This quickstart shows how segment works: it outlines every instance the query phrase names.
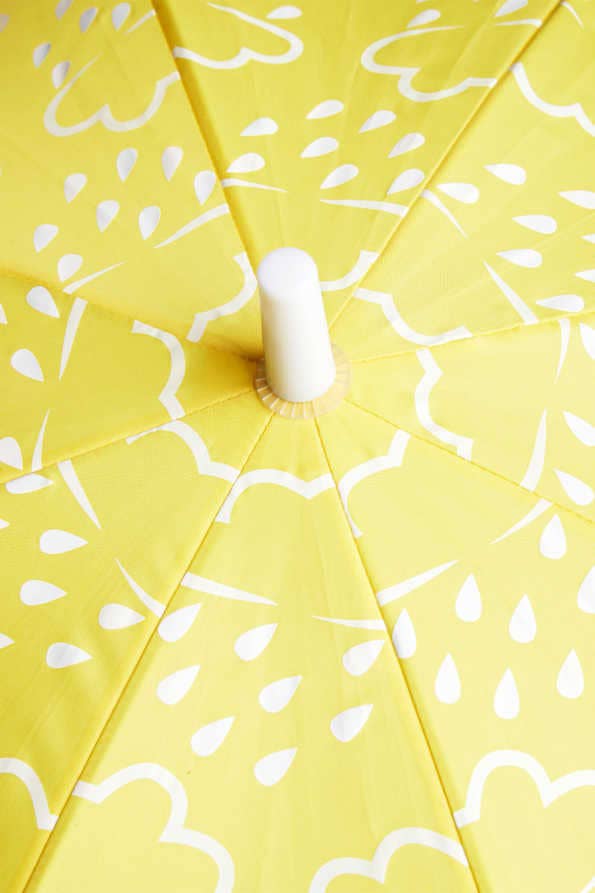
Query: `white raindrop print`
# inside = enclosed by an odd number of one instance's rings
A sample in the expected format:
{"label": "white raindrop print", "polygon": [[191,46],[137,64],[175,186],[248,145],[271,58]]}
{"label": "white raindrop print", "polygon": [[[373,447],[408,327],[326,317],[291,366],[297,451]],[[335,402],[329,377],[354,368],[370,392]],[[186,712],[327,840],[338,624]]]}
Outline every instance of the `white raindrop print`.
{"label": "white raindrop print", "polygon": [[520,702],[519,695],[515,679],[511,670],[507,669],[501,679],[495,692],[493,705],[494,711],[499,718],[508,720],[516,718],[520,710]]}
{"label": "white raindrop print", "polygon": [[475,578],[472,573],[465,580],[458,594],[455,605],[456,615],[463,621],[469,623],[476,622],[481,617],[482,611],[482,604],[481,595]]}
{"label": "white raindrop print", "polygon": [[367,704],[346,709],[334,717],[331,721],[330,725],[331,731],[335,738],[341,742],[346,743],[354,739],[361,731],[367,722],[373,709],[373,704]]}
{"label": "white raindrop print", "polygon": [[274,635],[277,628],[277,623],[266,624],[249,630],[239,636],[236,640],[234,646],[234,650],[237,656],[244,661],[250,661],[256,659],[265,649],[270,643]]}
{"label": "white raindrop print", "polygon": [[403,609],[399,615],[393,629],[392,639],[397,655],[401,659],[408,659],[414,655],[417,647],[416,633],[411,619],[407,610]]}
{"label": "white raindrop print", "polygon": [[275,681],[264,687],[261,691],[258,699],[260,704],[265,711],[271,713],[277,713],[284,709],[291,701],[302,679],[302,676],[292,676]]}
{"label": "white raindrop print", "polygon": [[459,701],[461,696],[461,683],[457,667],[451,654],[447,654],[439,668],[435,681],[435,693],[439,701],[442,703],[451,705]]}
{"label": "white raindrop print", "polygon": [[561,559],[566,553],[567,546],[565,532],[560,517],[556,514],[548,522],[541,535],[539,545],[541,554],[546,558],[554,560]]}
{"label": "white raindrop print", "polygon": [[561,667],[557,677],[557,690],[564,698],[571,699],[576,699],[582,695],[584,688],[584,679],[582,667],[576,651],[573,649],[568,654]]}
{"label": "white raindrop print", "polygon": [[533,641],[536,635],[537,626],[534,611],[529,598],[527,595],[523,595],[516,607],[511,617],[509,625],[509,634],[512,639],[518,643],[523,644],[527,644]]}

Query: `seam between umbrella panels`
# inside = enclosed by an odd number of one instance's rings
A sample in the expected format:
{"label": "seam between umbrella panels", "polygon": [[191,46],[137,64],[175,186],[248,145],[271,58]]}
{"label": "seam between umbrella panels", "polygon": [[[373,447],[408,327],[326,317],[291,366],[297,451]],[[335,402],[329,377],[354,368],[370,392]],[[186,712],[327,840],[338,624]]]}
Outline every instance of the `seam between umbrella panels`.
{"label": "seam between umbrella panels", "polygon": [[171,55],[173,63],[180,77],[180,83],[185,96],[188,107],[194,119],[198,131],[201,137],[209,159],[216,174],[225,202],[229,205],[231,219],[235,230],[254,271],[257,265],[251,254],[250,247],[242,232],[233,199],[229,199],[221,183],[222,179],[220,167],[215,160],[216,156],[210,145],[205,132],[202,127],[199,117],[198,111],[195,107],[186,85],[184,75],[176,57],[174,57],[172,45],[176,43],[170,39],[170,35],[160,12],[161,0],[151,0],[151,6],[153,10],[165,44]]}
{"label": "seam between umbrella panels", "polygon": [[[595,317],[595,306],[576,313],[569,313],[541,319],[533,323],[518,323],[513,325],[477,332],[468,337],[432,345],[427,348],[433,351],[472,341],[484,337],[490,337],[496,335],[504,335],[521,330],[527,330],[529,334],[533,331],[567,320],[571,322],[576,320],[580,321],[591,316]],[[425,346],[419,345],[415,347],[388,354],[366,357],[359,359],[351,360],[351,365],[362,365],[384,360],[389,360],[417,353]]]}
{"label": "seam between umbrella panels", "polygon": [[[348,524],[354,549],[369,585],[375,610],[382,622],[391,646],[393,654],[406,690],[420,730],[438,782],[459,843],[467,860],[467,866],[477,893],[482,893],[470,859],[467,853],[460,830],[457,826],[454,817],[454,813],[439,766],[431,745],[415,699],[398,655],[384,616],[378,604],[371,576],[349,524]],[[318,419],[314,419],[321,447],[331,476],[334,482],[335,490],[338,495],[338,487],[319,424]],[[344,518],[347,524],[347,517],[341,500],[339,500]]]}
{"label": "seam between umbrella panels", "polygon": [[[157,621],[142,647],[126,679],[123,683],[107,716],[90,747],[58,812],[58,819],[52,830],[48,835],[34,862],[28,877],[23,885],[21,893],[26,893],[30,886],[49,843],[53,840],[60,825],[60,821],[72,798],[72,793],[76,784],[83,775],[103,737],[115,716],[131,682],[139,670],[147,652],[155,637],[159,626]],[[220,509],[231,490],[232,484],[230,484],[222,500],[217,503],[215,510],[204,534],[201,538],[183,572],[173,587],[170,595],[164,605],[163,618],[167,612],[180,588],[183,579],[195,560],[201,548],[206,541],[215,523]],[[246,466],[265,435],[274,416],[270,414],[248,452],[239,470],[238,477],[242,474]]]}
{"label": "seam between umbrella panels", "polygon": [[[181,342],[187,342],[187,335],[175,326],[165,328],[161,325],[155,325],[155,321],[150,319],[143,313],[142,321],[139,316],[128,313],[120,308],[105,304],[99,300],[84,296],[78,292],[70,293],[65,292],[63,286],[41,276],[35,276],[16,270],[0,266],[0,278],[4,277],[20,281],[32,286],[41,284],[51,292],[58,293],[65,299],[69,299],[73,301],[77,298],[84,301],[95,309],[113,318],[117,321],[133,323],[137,321],[152,325],[160,331],[170,334]],[[254,362],[254,358],[239,351],[213,344],[206,335],[199,343],[190,342],[194,349],[198,348],[218,353],[235,356],[250,362]]]}
{"label": "seam between umbrella panels", "polygon": [[[137,437],[155,430],[174,420],[168,418],[164,421],[159,421],[154,425],[120,435],[110,440],[100,441],[85,449],[69,453],[43,465],[31,472],[23,471],[0,480],[0,486],[21,478],[30,474],[36,474],[56,468],[60,463],[75,460],[98,452],[108,447],[117,445],[132,437]],[[186,412],[174,421],[181,421],[203,412],[244,396],[253,392],[253,388],[249,387],[243,390]]]}
{"label": "seam between umbrella panels", "polygon": [[400,423],[396,423],[350,399],[345,399],[348,404],[388,424],[393,428],[402,431],[417,441],[439,450],[449,456],[467,465],[471,465],[480,471],[493,477],[506,484],[519,490],[526,496],[532,496],[547,502],[555,508],[572,516],[578,521],[595,527],[595,521],[578,513],[574,510],[542,494],[536,490],[529,490],[523,487],[517,482],[503,474],[479,463],[472,459],[465,459],[443,446],[439,443],[428,439],[403,427]]}
{"label": "seam between umbrella panels", "polygon": [[[474,122],[485,105],[505,81],[512,65],[516,63],[524,54],[531,44],[542,32],[555,11],[559,6],[559,0],[552,0],[552,4],[543,17],[541,26],[536,29],[520,46],[516,52],[496,77],[496,82],[491,88],[487,88],[478,103],[445,148],[443,153],[431,169],[426,181],[414,196],[405,216],[399,219],[386,238],[379,251],[378,255],[357,286],[362,288],[376,265],[388,249],[390,244],[413,211],[420,199],[423,191],[429,188],[442,167],[450,157],[461,138]],[[353,299],[353,292],[345,301],[328,325],[332,329]]]}

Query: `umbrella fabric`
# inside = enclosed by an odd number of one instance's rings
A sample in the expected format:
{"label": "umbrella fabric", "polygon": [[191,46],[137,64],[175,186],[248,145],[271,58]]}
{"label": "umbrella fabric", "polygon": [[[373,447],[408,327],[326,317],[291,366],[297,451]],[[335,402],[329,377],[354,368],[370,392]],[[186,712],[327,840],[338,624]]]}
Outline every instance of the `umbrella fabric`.
{"label": "umbrella fabric", "polygon": [[[0,9],[2,116],[0,287],[2,355],[0,541],[3,593],[0,615],[0,890],[136,890],[371,892],[389,890],[586,892],[595,887],[593,810],[595,779],[593,362],[595,358],[593,124],[595,18],[588,0],[453,5],[367,3],[227,6],[192,2],[86,4],[33,2]],[[335,411],[306,423],[270,415],[253,392],[254,360],[261,352],[254,266],[267,251],[287,243],[307,249],[318,262],[332,337],[351,361],[352,391]]]}

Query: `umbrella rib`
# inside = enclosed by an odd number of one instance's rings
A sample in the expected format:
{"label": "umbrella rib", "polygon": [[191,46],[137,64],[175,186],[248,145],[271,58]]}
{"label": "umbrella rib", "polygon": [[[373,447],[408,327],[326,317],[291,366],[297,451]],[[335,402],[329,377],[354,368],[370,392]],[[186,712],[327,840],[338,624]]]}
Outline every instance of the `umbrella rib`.
{"label": "umbrella rib", "polygon": [[[34,471],[35,475],[56,468],[60,463],[69,461],[93,454],[105,448],[116,445],[133,437],[138,437],[151,432],[172,420],[168,419],[159,421],[155,424],[141,430],[134,430],[120,435],[110,440],[99,442],[88,448],[70,453],[41,466]],[[253,392],[253,387],[248,387],[243,390],[184,413],[177,421],[186,420],[206,410],[214,408]],[[0,479],[0,486],[33,473],[19,470],[19,473]]]}
{"label": "umbrella rib", "polygon": [[[113,316],[120,321],[126,321],[133,325],[139,318],[124,311],[119,307],[111,306],[93,298],[85,297],[78,292],[68,293],[64,291],[63,285],[54,283],[50,280],[5,267],[0,267],[0,278],[5,277],[23,282],[29,286],[42,285],[54,294],[59,294],[66,299],[80,298],[99,311]],[[229,347],[222,347],[210,341],[208,332],[199,344],[193,344],[193,349],[209,350],[218,353],[230,354],[248,360],[254,359]],[[170,333],[179,340],[187,341],[188,325],[178,331],[175,326],[165,329],[160,325],[156,325],[160,330]],[[143,322],[153,325],[151,320],[143,314]]]}
{"label": "umbrella rib", "polygon": [[450,457],[466,464],[471,465],[483,472],[519,490],[528,497],[532,495],[549,503],[557,509],[571,515],[579,521],[595,527],[595,522],[585,516],[581,515],[571,508],[565,506],[535,490],[528,490],[519,483],[501,473],[487,467],[473,459],[467,459],[450,450],[438,443],[408,429],[386,418],[380,414],[363,406],[352,399],[346,399],[346,402],[358,409],[388,424],[395,429],[401,430],[415,440],[437,449],[445,453]]}
{"label": "umbrella rib", "polygon": [[[415,193],[405,215],[397,220],[394,227],[388,234],[378,252],[378,256],[370,266],[362,280],[355,287],[360,287],[364,285],[375,266],[384,255],[401,227],[410,215],[418,203],[424,190],[428,189],[444,164],[450,156],[461,138],[478,116],[484,106],[506,80],[510,67],[522,57],[530,45],[541,33],[560,4],[556,0],[552,0],[549,10],[544,14],[541,26],[531,33],[511,59],[507,62],[496,77],[496,84],[490,89],[486,90],[459,130],[450,141],[430,171],[427,179]],[[331,331],[353,299],[354,288],[328,324]]]}
{"label": "umbrella rib", "polygon": [[[466,343],[482,337],[489,337],[495,335],[505,335],[520,330],[535,331],[547,325],[551,325],[566,320],[570,321],[587,319],[591,316],[595,316],[595,306],[576,313],[568,313],[541,319],[534,323],[530,324],[522,322],[507,326],[475,332],[469,337],[459,339],[432,345],[432,351],[456,344]],[[420,345],[414,347],[392,353],[351,360],[351,365],[358,365],[393,359],[419,352]]]}
{"label": "umbrella rib", "polygon": [[[443,778],[441,773],[420,713],[406,674],[403,668],[383,614],[379,606],[375,593],[376,592],[370,573],[355,537],[344,507],[343,501],[339,499],[341,510],[348,527],[355,552],[369,585],[375,611],[382,622],[392,649],[396,664],[413,710],[439,785],[460,846],[466,856],[469,870],[476,892],[480,893],[480,887],[471,861],[466,850],[461,833],[454,820],[454,810],[450,801]],[[338,494],[338,485],[320,428],[319,419],[314,419],[320,444],[328,469]]]}
{"label": "umbrella rib", "polygon": [[[49,843],[53,839],[60,824],[60,820],[71,799],[74,787],[81,778],[90,762],[103,736],[111,723],[130,684],[137,673],[148,650],[154,639],[158,629],[160,618],[156,618],[155,624],[141,648],[135,663],[115,698],[106,718],[80,767],[61,806],[57,811],[57,821],[40,850],[22,889],[22,893],[27,893],[39,865]],[[230,481],[224,497],[216,506],[206,530],[195,549],[190,560],[172,589],[169,597],[164,605],[163,618],[180,588],[183,579],[193,564],[201,548],[206,541],[216,521],[217,516],[232,486]],[[245,468],[264,437],[274,417],[270,412],[240,467],[239,474],[243,473]]]}
{"label": "umbrella rib", "polygon": [[[41,285],[53,293],[59,293],[66,298],[75,298],[79,296],[76,293],[71,295],[66,293],[62,284],[53,281],[36,275],[35,276],[21,271],[5,267],[0,267],[0,277],[4,277],[14,279],[23,282],[28,286]],[[122,311],[118,308],[113,308],[100,302],[85,297],[84,300],[103,311],[114,315],[124,320],[134,321],[133,317]]]}

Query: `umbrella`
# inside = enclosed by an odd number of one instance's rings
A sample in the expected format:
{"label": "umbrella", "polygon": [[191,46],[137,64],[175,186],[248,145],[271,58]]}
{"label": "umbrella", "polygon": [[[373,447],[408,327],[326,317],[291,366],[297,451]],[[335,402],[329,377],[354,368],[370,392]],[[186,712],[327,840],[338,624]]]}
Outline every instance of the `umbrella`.
{"label": "umbrella", "polygon": [[303,891],[307,893],[534,891],[584,893],[595,888],[594,562],[593,363],[595,356],[593,172],[595,20],[590,0],[464,0],[448,6],[356,0],[278,6],[258,0],[231,5],[193,0],[90,3],[94,0],[5,0],[0,12],[1,153],[0,334],[2,341],[0,432],[2,605],[0,609],[0,889],[7,891]]}

